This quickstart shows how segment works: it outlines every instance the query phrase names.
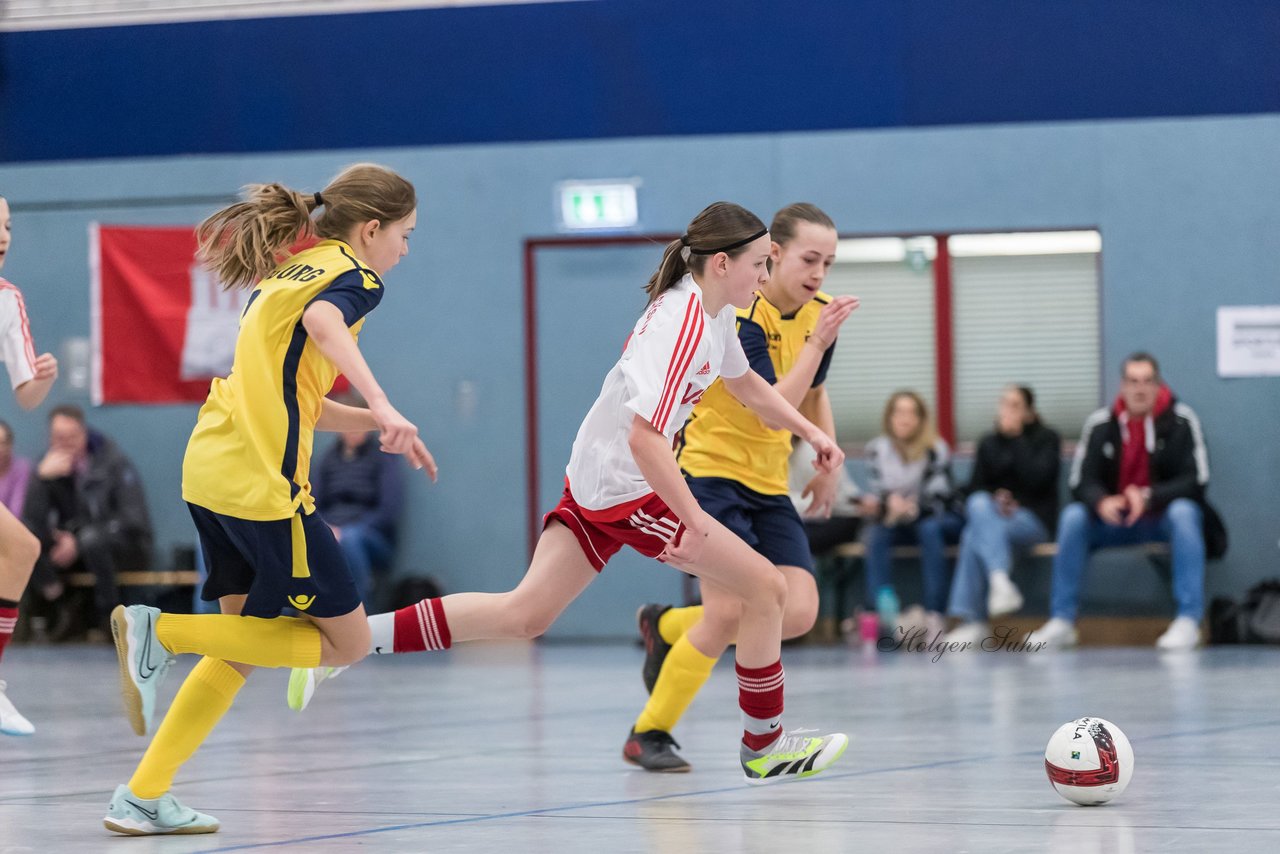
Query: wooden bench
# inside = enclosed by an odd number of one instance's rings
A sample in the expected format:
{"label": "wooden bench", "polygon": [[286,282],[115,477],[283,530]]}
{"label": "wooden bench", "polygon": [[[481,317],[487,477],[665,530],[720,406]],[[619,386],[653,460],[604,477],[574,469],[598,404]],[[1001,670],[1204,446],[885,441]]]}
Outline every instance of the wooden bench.
{"label": "wooden bench", "polygon": [[[836,547],[832,553],[835,557],[854,558],[865,558],[865,544],[860,541],[849,541]],[[1051,558],[1057,554],[1058,548],[1056,542],[1045,542],[1022,551],[1025,555],[1041,558]],[[896,559],[918,558],[921,553],[919,546],[900,546],[892,548],[892,556]],[[1170,552],[1166,543],[1149,543],[1140,546],[1148,556],[1165,556]],[[950,546],[945,550],[948,557],[955,558],[958,554],[959,546]]]}
{"label": "wooden bench", "polygon": [[[116,573],[117,585],[122,587],[145,586],[183,586],[194,587],[198,582],[198,574],[192,570],[178,570],[174,571],[122,571]],[[65,577],[64,582],[71,587],[93,587],[96,582],[95,576],[88,572],[76,572]]]}

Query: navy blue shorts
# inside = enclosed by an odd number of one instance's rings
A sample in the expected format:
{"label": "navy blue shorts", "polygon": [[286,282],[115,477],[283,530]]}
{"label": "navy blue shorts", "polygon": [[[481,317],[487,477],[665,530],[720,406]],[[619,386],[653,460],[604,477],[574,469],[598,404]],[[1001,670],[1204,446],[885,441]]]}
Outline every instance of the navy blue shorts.
{"label": "navy blue shorts", "polygon": [[220,514],[194,504],[187,503],[198,533],[208,575],[202,590],[202,598],[210,602],[227,595],[248,595],[242,615],[267,618],[278,616],[288,606],[312,617],[334,617],[348,614],[362,604],[344,556],[334,534],[317,512],[281,520],[253,521]]}
{"label": "navy blue shorts", "polygon": [[686,477],[686,482],[701,508],[774,564],[781,566],[795,566],[814,572],[813,560],[803,522],[788,495],[766,495],[758,493],[730,479],[711,477]]}

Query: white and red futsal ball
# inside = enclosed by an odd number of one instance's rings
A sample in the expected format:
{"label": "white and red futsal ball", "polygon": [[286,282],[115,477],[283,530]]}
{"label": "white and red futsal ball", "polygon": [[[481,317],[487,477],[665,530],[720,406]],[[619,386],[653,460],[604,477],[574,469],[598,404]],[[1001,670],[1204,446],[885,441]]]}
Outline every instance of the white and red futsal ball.
{"label": "white and red futsal ball", "polygon": [[1068,800],[1081,805],[1096,805],[1108,802],[1123,792],[1133,775],[1134,757],[1130,743],[1122,731],[1109,721],[1095,717],[1085,717],[1062,725],[1051,737],[1045,751],[1045,769],[1051,783],[1057,792]]}

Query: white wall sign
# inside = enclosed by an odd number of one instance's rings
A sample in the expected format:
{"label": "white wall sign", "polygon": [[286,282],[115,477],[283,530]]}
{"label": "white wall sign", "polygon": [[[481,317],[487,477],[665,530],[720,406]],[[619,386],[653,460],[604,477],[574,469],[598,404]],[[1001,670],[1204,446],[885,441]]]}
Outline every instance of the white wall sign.
{"label": "white wall sign", "polygon": [[1217,308],[1218,349],[1218,374],[1223,377],[1280,376],[1280,306],[1226,306]]}
{"label": "white wall sign", "polygon": [[637,179],[612,181],[566,181],[557,185],[558,218],[562,229],[572,231],[629,229],[638,226]]}

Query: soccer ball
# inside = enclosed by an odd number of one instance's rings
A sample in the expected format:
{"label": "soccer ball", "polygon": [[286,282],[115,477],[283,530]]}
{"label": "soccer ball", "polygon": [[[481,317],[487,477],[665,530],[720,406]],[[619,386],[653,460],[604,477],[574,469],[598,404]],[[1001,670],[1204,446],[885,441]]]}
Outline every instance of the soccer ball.
{"label": "soccer ball", "polygon": [[1132,777],[1134,762],[1133,751],[1127,738],[1120,729],[1108,721],[1095,717],[1085,717],[1062,725],[1051,737],[1045,751],[1045,770],[1054,789],[1066,799],[1080,805],[1096,805],[1108,802],[1123,792]]}

